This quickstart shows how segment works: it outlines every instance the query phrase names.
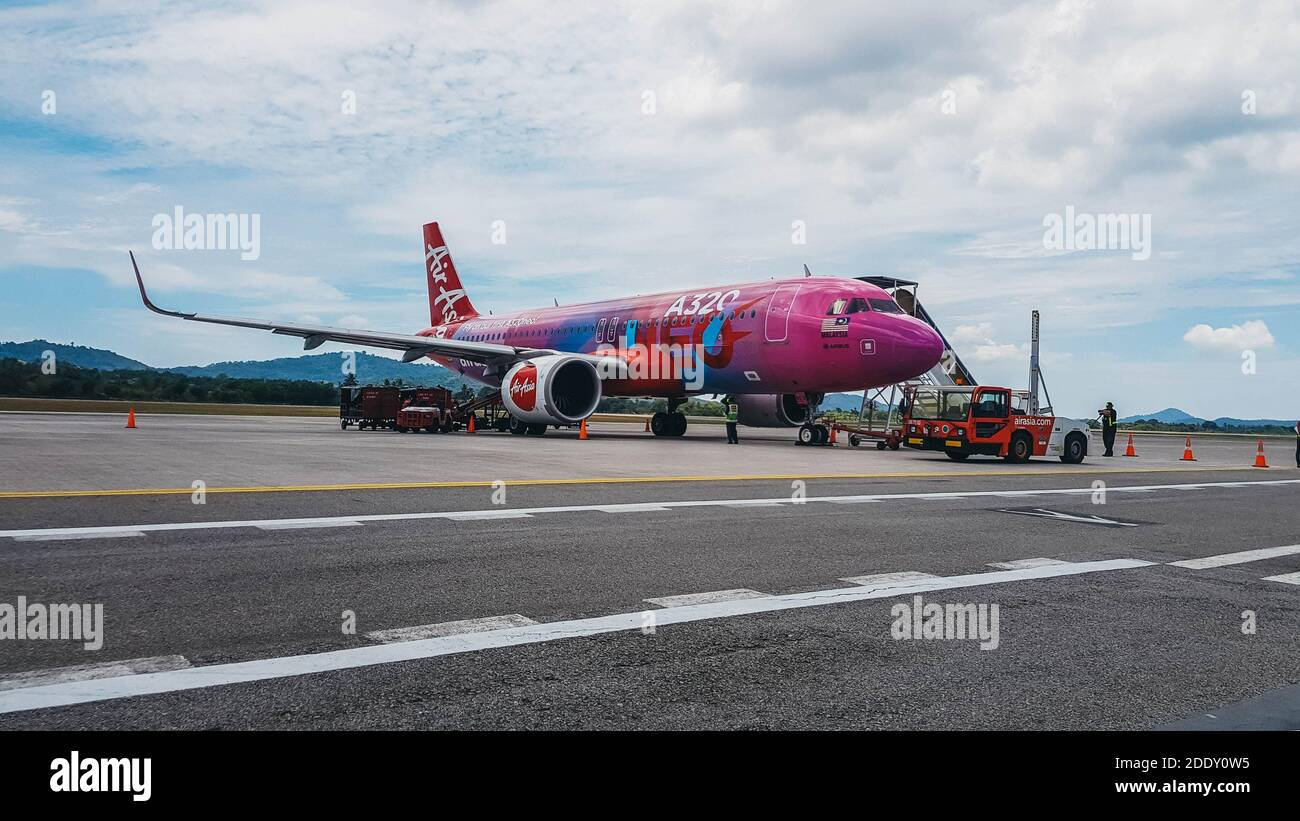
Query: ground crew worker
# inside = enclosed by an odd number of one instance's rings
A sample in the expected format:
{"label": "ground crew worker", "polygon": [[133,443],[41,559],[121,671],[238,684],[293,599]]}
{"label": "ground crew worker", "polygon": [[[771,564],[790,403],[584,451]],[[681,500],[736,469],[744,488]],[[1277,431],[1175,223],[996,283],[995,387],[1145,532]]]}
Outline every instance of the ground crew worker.
{"label": "ground crew worker", "polygon": [[1298,421],[1295,427],[1296,437],[1297,437],[1296,442],[1297,445],[1296,450],[1297,467],[1300,468],[1300,421]]}
{"label": "ground crew worker", "polygon": [[1104,409],[1098,411],[1102,426],[1103,441],[1105,448],[1104,456],[1110,457],[1114,455],[1113,449],[1117,431],[1117,414],[1112,402],[1108,401]]}
{"label": "ground crew worker", "polygon": [[738,444],[738,437],[737,428],[739,407],[734,397],[730,394],[723,397],[723,404],[725,413],[727,433],[727,444]]}

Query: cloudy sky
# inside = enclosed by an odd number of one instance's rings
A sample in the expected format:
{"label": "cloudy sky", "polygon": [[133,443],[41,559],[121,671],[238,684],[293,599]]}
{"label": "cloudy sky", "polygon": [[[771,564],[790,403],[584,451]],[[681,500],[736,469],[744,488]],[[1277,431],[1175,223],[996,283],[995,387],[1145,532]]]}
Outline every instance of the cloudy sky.
{"label": "cloudy sky", "polygon": [[[1124,414],[1177,406],[1198,415],[1297,418],[1300,407],[1300,18],[1292,2],[945,3],[653,2],[61,3],[0,8],[0,339],[45,338],[112,349],[156,366],[296,355],[296,341],[250,331],[177,323],[142,311],[125,252],[134,249],[164,306],[407,331],[427,325],[419,229],[437,218],[478,307],[497,311],[801,272],[893,275],[921,281],[920,295],[981,381],[1024,384],[1030,310],[1042,310],[1046,376],[1058,409],[1084,414],[1111,398]],[[259,214],[261,253],[154,249],[154,217],[175,211]],[[1140,231],[1112,248],[1048,247],[1049,226],[1072,215],[1134,215]]]}

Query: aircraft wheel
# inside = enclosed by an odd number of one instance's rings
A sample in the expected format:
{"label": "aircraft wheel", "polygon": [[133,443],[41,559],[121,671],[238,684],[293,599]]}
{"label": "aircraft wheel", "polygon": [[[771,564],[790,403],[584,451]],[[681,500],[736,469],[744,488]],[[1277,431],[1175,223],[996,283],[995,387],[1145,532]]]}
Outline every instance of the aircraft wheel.
{"label": "aircraft wheel", "polygon": [[798,433],[798,443],[806,446],[815,444],[817,439],[816,431],[813,427],[805,425],[801,427]]}
{"label": "aircraft wheel", "polygon": [[507,423],[509,432],[513,435],[522,435],[529,432],[529,425],[526,423],[512,416]]}
{"label": "aircraft wheel", "polygon": [[669,415],[663,412],[655,412],[651,418],[650,425],[652,433],[656,436],[666,436],[671,435],[671,421]]}
{"label": "aircraft wheel", "polygon": [[685,415],[679,411],[671,415],[672,419],[671,424],[671,435],[680,437],[684,435],[688,426],[688,422]]}
{"label": "aircraft wheel", "polygon": [[547,431],[547,425],[543,423],[537,424],[528,424],[527,433],[534,436],[543,436]]}

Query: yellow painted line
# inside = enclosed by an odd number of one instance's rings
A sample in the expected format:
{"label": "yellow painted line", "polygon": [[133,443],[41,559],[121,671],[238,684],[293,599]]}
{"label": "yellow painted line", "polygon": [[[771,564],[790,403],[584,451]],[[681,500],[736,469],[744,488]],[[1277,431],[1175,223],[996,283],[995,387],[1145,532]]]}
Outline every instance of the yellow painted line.
{"label": "yellow painted line", "polygon": [[[1065,475],[1214,472],[1261,470],[1253,467],[1170,467],[1166,468],[1145,468],[1041,470],[951,471],[919,473],[911,472],[846,473],[811,474],[807,473],[756,475],[670,476],[506,480],[505,484],[512,487],[557,485],[767,481],[825,479],[883,479],[887,478],[928,479],[936,478],[1029,476],[1048,477]],[[493,487],[495,480],[467,481],[326,484],[312,485],[227,487],[207,487],[205,493],[264,493]],[[27,498],[169,495],[190,495],[195,491],[192,487],[179,488],[147,488],[125,489],[6,491],[0,492],[0,499]]]}

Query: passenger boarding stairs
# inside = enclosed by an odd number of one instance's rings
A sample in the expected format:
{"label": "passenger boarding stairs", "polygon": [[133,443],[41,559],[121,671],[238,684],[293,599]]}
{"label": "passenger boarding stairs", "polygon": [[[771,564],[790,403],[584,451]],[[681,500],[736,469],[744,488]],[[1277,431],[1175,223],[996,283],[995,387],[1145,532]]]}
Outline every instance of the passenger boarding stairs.
{"label": "passenger boarding stairs", "polygon": [[906,385],[931,385],[946,386],[978,384],[938,326],[916,297],[918,283],[892,277],[867,276],[855,278],[887,290],[904,311],[930,325],[944,341],[944,352],[938,364],[928,372],[908,382],[864,390],[863,400],[859,412],[858,425],[868,430],[882,432],[898,428],[902,422],[898,406],[902,398],[902,388]]}

